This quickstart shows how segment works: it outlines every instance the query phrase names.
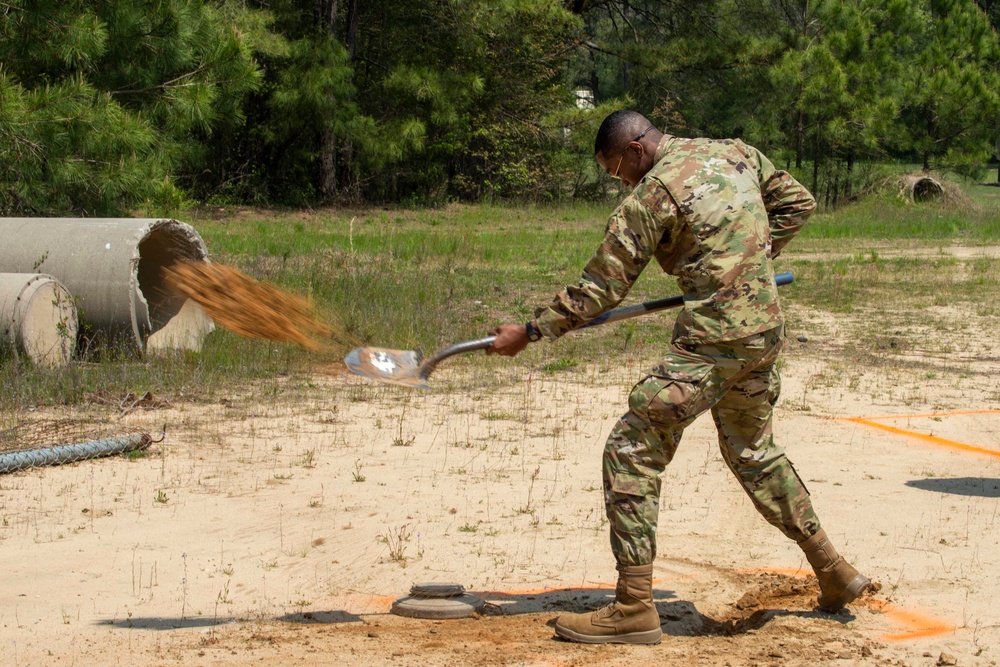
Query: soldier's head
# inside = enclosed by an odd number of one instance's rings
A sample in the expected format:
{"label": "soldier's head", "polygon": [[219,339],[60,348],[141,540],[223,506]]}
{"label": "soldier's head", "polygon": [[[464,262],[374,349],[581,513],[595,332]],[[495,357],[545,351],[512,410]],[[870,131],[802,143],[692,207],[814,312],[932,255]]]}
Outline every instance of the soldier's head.
{"label": "soldier's head", "polygon": [[606,117],[599,128],[595,141],[595,157],[603,169],[614,178],[620,179],[627,187],[634,187],[651,168],[656,149],[663,135],[640,113],[629,110],[618,110]]}

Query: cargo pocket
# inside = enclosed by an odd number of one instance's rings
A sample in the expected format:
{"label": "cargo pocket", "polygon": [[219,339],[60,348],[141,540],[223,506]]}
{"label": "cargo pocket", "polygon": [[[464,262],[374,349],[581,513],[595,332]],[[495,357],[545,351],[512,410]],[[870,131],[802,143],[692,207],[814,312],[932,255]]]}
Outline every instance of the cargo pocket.
{"label": "cargo pocket", "polygon": [[629,396],[629,408],[647,422],[668,427],[684,421],[690,414],[700,412],[698,397],[701,392],[699,387],[712,368],[706,365],[694,372],[672,370],[648,376],[633,388]]}
{"label": "cargo pocket", "polygon": [[621,471],[615,473],[608,500],[608,518],[613,530],[618,533],[638,536],[646,534],[651,518],[644,516],[644,509],[647,505],[647,498],[651,498],[652,506],[656,506],[655,491],[652,480],[640,475]]}

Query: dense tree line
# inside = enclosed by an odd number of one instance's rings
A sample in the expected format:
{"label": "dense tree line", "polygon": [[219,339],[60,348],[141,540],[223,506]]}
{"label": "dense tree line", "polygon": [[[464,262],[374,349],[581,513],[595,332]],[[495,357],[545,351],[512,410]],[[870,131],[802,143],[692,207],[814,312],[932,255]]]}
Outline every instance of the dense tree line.
{"label": "dense tree line", "polygon": [[0,214],[109,214],[139,210],[164,211],[188,201],[305,205],[364,201],[418,203],[487,198],[557,199],[601,194],[607,183],[597,177],[591,154],[593,132],[607,111],[624,106],[642,111],[668,132],[685,135],[742,136],[803,177],[830,202],[849,195],[870,178],[870,165],[892,158],[974,176],[989,158],[1000,128],[1000,51],[996,32],[1000,3],[989,0],[409,0],[10,0],[0,5]]}

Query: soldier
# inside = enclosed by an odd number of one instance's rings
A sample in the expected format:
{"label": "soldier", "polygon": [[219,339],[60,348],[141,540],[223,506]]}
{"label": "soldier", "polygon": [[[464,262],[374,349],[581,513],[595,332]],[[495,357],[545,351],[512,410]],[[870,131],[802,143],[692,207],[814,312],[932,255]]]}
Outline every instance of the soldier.
{"label": "soldier", "polygon": [[685,297],[666,356],[629,392],[628,409],[612,429],[603,454],[603,483],[611,544],[619,575],[615,601],[592,613],[560,615],[554,628],[559,637],[578,642],[656,644],[663,635],[651,592],[661,474],[674,456],[684,428],[705,411],[712,410],[724,459],[764,518],[801,547],[820,583],[819,608],[835,612],[861,595],[871,582],[837,554],[814,512],[808,491],[772,435],[771,420],[780,387],[776,364],[783,341],[783,322],[771,261],[801,228],[815,208],[815,198],[788,173],[777,170],[763,154],[739,140],[685,139],[661,133],[640,113],[620,109],[604,119],[595,141],[595,156],[604,171],[633,189],[610,217],[603,242],[586,266],[579,284],[565,288],[526,325],[500,325],[489,353],[513,356],[541,337],[553,340],[620,304],[651,258],[676,279]]}

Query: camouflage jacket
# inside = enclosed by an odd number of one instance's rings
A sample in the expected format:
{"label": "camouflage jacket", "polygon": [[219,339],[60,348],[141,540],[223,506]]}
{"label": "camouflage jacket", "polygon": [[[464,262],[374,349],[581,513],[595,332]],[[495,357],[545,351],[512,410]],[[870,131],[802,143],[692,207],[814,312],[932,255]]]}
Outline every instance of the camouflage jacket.
{"label": "camouflage jacket", "polygon": [[787,172],[777,170],[763,154],[739,140],[686,139],[665,135],[657,148],[652,168],[609,218],[603,243],[586,265],[579,285],[565,287],[548,306],[536,309],[535,316],[541,334],[553,340],[614,307],[622,301],[650,259],[655,258],[664,271],[676,277],[685,301],[675,323],[674,342],[690,344],[735,340],[774,328],[783,323],[771,259],[801,228],[816,206],[813,196]]}

